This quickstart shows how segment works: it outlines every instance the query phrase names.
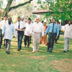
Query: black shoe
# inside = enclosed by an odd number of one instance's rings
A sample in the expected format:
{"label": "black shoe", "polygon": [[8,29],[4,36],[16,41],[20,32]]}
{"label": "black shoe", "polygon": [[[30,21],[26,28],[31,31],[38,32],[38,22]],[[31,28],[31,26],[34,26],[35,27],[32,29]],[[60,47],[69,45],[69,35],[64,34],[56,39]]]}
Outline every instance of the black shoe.
{"label": "black shoe", "polygon": [[5,49],[6,47],[6,45],[4,44]]}
{"label": "black shoe", "polygon": [[66,51],[69,52],[69,50]]}
{"label": "black shoe", "polygon": [[29,45],[27,48],[29,49]]}
{"label": "black shoe", "polygon": [[8,54],[10,54],[10,52],[8,51],[5,52]]}
{"label": "black shoe", "polygon": [[63,51],[63,53],[66,53],[68,51]]}
{"label": "black shoe", "polygon": [[49,51],[48,47],[47,49],[47,53]]}
{"label": "black shoe", "polygon": [[19,52],[21,49],[18,49]]}
{"label": "black shoe", "polygon": [[25,47],[26,49],[26,46]]}
{"label": "black shoe", "polygon": [[52,53],[52,48],[49,48],[49,52]]}
{"label": "black shoe", "polygon": [[0,48],[1,50],[1,45]]}

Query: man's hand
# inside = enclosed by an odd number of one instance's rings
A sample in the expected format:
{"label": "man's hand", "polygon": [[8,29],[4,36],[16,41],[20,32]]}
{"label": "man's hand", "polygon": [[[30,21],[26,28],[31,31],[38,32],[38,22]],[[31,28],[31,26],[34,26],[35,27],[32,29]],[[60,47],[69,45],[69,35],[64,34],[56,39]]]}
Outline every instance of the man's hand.
{"label": "man's hand", "polygon": [[17,31],[18,31],[18,29],[14,29]]}
{"label": "man's hand", "polygon": [[58,38],[56,35],[56,40]]}
{"label": "man's hand", "polygon": [[31,36],[31,34],[28,35]]}
{"label": "man's hand", "polygon": [[1,35],[4,37],[4,34]]}
{"label": "man's hand", "polygon": [[22,29],[23,28],[19,29],[14,29],[17,31],[21,31]]}
{"label": "man's hand", "polygon": [[12,37],[15,38],[15,36]]}

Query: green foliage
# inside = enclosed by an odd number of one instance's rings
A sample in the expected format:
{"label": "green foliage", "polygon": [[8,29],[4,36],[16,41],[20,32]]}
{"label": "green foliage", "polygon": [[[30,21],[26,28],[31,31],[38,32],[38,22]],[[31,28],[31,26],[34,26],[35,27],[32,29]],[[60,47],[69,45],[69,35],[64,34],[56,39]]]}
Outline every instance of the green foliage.
{"label": "green foliage", "polygon": [[36,3],[41,4],[41,0],[37,0],[39,1]]}
{"label": "green foliage", "polygon": [[50,9],[53,13],[54,12],[55,15],[53,15],[57,17],[56,18],[60,19],[64,21],[64,20],[68,20],[71,19],[72,21],[72,11],[71,13],[72,9],[72,4],[71,0],[56,0],[56,3],[52,2],[50,2]]}
{"label": "green foliage", "polygon": [[0,1],[0,10],[2,7],[2,1]]}
{"label": "green foliage", "polygon": [[[51,13],[45,13],[44,15],[47,19],[47,17],[51,17],[56,18],[56,20],[62,19],[61,20],[63,21],[68,20],[72,20],[72,0],[45,0],[44,2],[46,5],[47,7],[48,5]],[[42,3],[40,7],[43,9],[44,9],[45,4],[44,6]],[[55,14],[52,14],[53,13]]]}

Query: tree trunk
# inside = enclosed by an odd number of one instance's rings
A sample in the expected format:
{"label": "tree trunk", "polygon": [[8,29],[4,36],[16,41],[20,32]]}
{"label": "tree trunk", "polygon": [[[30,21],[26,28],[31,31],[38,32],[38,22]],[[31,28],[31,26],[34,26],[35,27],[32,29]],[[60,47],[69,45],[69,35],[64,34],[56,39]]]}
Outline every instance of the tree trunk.
{"label": "tree trunk", "polygon": [[12,3],[13,0],[8,0],[8,3],[5,9],[5,11],[4,15],[7,16],[8,16],[8,12],[12,10],[12,9],[16,9],[17,8],[25,5],[31,2],[32,0],[27,1],[25,2],[12,7],[10,7]]}
{"label": "tree trunk", "polygon": [[13,0],[8,0],[7,6],[6,6],[4,15],[7,16],[8,16],[8,13]]}

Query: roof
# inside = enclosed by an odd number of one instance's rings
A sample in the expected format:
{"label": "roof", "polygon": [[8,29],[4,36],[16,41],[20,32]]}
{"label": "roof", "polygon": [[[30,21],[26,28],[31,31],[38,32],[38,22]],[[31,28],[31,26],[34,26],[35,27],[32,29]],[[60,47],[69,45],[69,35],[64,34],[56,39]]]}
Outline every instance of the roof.
{"label": "roof", "polygon": [[50,11],[49,6],[46,10],[42,10],[41,8],[41,10],[37,10],[32,12],[34,14],[39,14],[50,13],[54,13]]}

